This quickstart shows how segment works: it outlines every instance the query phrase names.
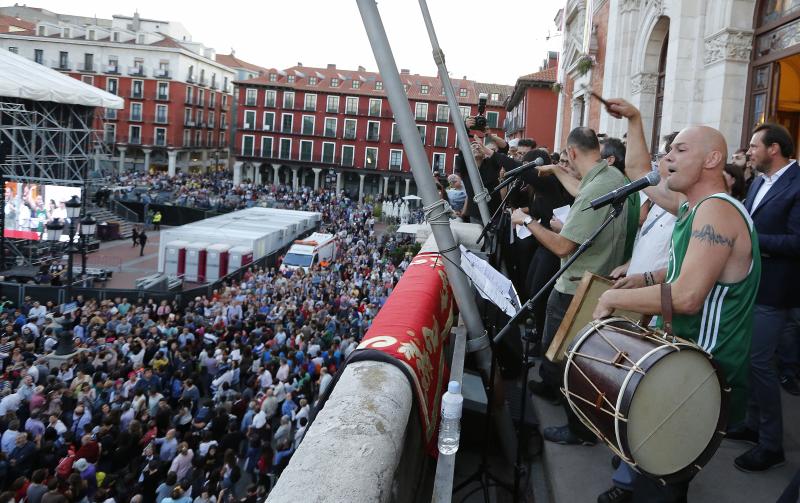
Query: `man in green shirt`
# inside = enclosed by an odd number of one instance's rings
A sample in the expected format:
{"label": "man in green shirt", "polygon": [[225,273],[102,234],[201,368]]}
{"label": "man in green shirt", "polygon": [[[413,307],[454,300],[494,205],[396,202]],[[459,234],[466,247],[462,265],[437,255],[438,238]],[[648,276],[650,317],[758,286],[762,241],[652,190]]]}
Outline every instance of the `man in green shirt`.
{"label": "man in green shirt", "polygon": [[[591,128],[579,127],[572,130],[567,139],[567,154],[571,165],[582,177],[577,195],[560,233],[549,230],[520,210],[515,210],[511,218],[512,223],[525,225],[542,245],[561,258],[563,265],[576,250],[584,242],[597,230],[610,214],[611,205],[595,211],[588,206],[590,201],[622,186],[625,182],[624,175],[601,158],[600,145],[595,133]],[[624,263],[627,222],[627,212],[623,211],[598,237],[593,245],[574,262],[557,281],[554,289],[548,298],[542,347],[547,348],[552,341],[576,292],[577,286],[586,271],[601,275],[607,275],[616,267]],[[590,445],[596,442],[595,435],[580,422],[567,405],[566,408],[569,425],[544,429],[544,436],[547,440],[564,444],[581,444]],[[540,369],[542,383],[535,383],[534,389],[544,387],[544,394],[558,396],[562,373],[558,365],[543,359]]]}

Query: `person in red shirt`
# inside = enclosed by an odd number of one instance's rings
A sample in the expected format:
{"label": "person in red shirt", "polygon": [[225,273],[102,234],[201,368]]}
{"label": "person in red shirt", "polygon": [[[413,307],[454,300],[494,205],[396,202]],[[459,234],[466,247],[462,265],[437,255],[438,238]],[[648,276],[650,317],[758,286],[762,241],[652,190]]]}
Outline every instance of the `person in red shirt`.
{"label": "person in red shirt", "polygon": [[83,458],[92,464],[96,464],[100,457],[101,451],[101,446],[97,441],[93,439],[93,435],[86,434],[82,437],[81,441],[82,445],[75,454],[78,459]]}

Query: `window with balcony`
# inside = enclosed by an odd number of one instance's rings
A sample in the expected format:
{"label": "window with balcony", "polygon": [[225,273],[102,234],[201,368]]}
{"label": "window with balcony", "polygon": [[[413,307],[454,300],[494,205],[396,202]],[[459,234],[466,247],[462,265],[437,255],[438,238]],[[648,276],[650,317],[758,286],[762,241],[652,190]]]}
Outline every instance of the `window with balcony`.
{"label": "window with balcony", "polygon": [[309,140],[300,140],[300,161],[312,161],[313,147],[313,142]]}
{"label": "window with balcony", "polygon": [[104,143],[109,144],[114,144],[116,141],[116,124],[104,124]]}
{"label": "window with balcony", "polygon": [[254,156],[255,137],[252,135],[242,135],[242,156]]}
{"label": "window with balcony", "polygon": [[110,56],[108,59],[108,64],[106,68],[106,72],[109,73],[119,73],[119,67],[118,58],[115,56]]}
{"label": "window with balcony", "polygon": [[167,145],[166,134],[167,129],[158,127],[153,131],[155,132],[154,137],[154,142],[155,146],[161,146],[163,147]]}
{"label": "window with balcony", "polygon": [[351,140],[356,138],[357,124],[357,119],[344,119],[344,127],[343,138],[346,139],[351,139]]}
{"label": "window with balcony", "polygon": [[375,141],[375,142],[379,141],[380,122],[375,121],[368,121],[367,137],[366,138],[367,141]]}
{"label": "window with balcony", "polygon": [[291,145],[292,141],[288,138],[280,138],[280,148],[279,157],[282,159],[290,159],[291,153]]}
{"label": "window with balcony", "polygon": [[398,170],[398,171],[402,169],[402,159],[403,151],[398,149],[391,149],[390,152],[389,169],[392,170]]}
{"label": "window with balcony", "polygon": [[168,120],[168,109],[167,105],[158,104],[156,107],[155,122],[163,124],[166,124]]}
{"label": "window with balcony", "polygon": [[430,86],[426,84],[422,84],[420,87],[420,93],[424,95],[425,95],[429,94],[430,88]]}
{"label": "window with balcony", "polygon": [[210,108],[214,108],[216,105],[216,98],[217,94],[214,92],[210,92],[209,99],[209,106]]}
{"label": "window with balcony", "polygon": [[256,105],[257,95],[257,89],[253,88],[247,88],[246,91],[245,106],[254,106]]}
{"label": "window with balcony", "polygon": [[227,114],[225,113],[221,113],[220,118],[220,128],[223,129],[227,129]]}
{"label": "window with balcony", "polygon": [[183,145],[184,147],[191,146],[191,131],[189,130],[184,130],[183,135]]}
{"label": "window with balcony", "polygon": [[184,111],[184,125],[187,126],[193,126],[194,124],[192,114],[193,116],[193,110],[190,108],[185,108]]}
{"label": "window with balcony", "polygon": [[436,126],[435,131],[434,146],[439,147],[447,147],[448,131],[447,127]]}
{"label": "window with balcony", "polygon": [[437,107],[436,117],[436,121],[441,122],[447,122],[449,118],[449,105],[438,104]]}
{"label": "window with balcony", "polygon": [[342,151],[341,162],[342,166],[354,166],[354,159],[355,147],[350,145],[342,145]]}
{"label": "window with balcony", "polygon": [[358,97],[347,97],[346,99],[345,114],[358,114],[359,99]]}
{"label": "window with balcony", "polygon": [[305,94],[304,99],[304,110],[309,111],[316,111],[317,98],[317,94]]}
{"label": "window with balcony", "polygon": [[487,124],[487,128],[498,128],[499,118],[499,113],[497,112],[488,111],[486,114]]}
{"label": "window with balcony", "polygon": [[192,104],[193,102],[194,92],[193,94],[194,88],[190,86],[187,86],[186,90],[185,103],[186,104]]}
{"label": "window with balcony", "polygon": [[440,174],[444,174],[445,170],[445,166],[446,154],[442,153],[434,153],[432,159],[432,171]]}
{"label": "window with balcony", "polygon": [[393,123],[391,129],[390,143],[401,143],[401,139],[399,133],[396,123]]}
{"label": "window with balcony", "polygon": [[276,107],[276,98],[277,94],[276,90],[265,90],[265,100],[264,105],[265,107],[274,108]]}
{"label": "window with balcony", "polygon": [[465,119],[470,115],[470,107],[466,106],[461,106],[459,107],[461,114],[462,118]]}
{"label": "window with balcony", "polygon": [[271,158],[273,155],[273,137],[262,136],[261,141],[261,156],[264,157]]}
{"label": "window with balcony", "polygon": [[268,131],[274,131],[275,123],[275,112],[264,112],[263,119],[263,130]]}
{"label": "window with balcony", "polygon": [[43,64],[43,50],[41,49],[34,49],[34,61],[39,64]]}
{"label": "window with balcony", "polygon": [[90,53],[84,53],[83,71],[88,72],[93,72],[94,70],[94,55]]}
{"label": "window with balcony", "polygon": [[337,128],[337,118],[327,117],[324,123],[324,136],[329,137],[335,137]]}
{"label": "window with balcony", "polygon": [[199,89],[197,95],[197,105],[200,106],[204,106],[205,102],[205,90],[203,89]]}
{"label": "window with balcony", "polygon": [[133,145],[137,145],[141,144],[141,126],[129,126],[129,139],[128,143]]}
{"label": "window with balcony", "polygon": [[382,99],[369,99],[369,107],[368,114],[371,116],[381,116],[381,111]]}
{"label": "window with balcony", "polygon": [[198,130],[196,131],[195,132],[195,136],[194,140],[195,142],[195,146],[202,146],[202,131]]}
{"label": "window with balcony", "polygon": [[293,128],[293,114],[282,114],[282,121],[281,132],[287,133],[291,133]]}
{"label": "window with balcony", "polygon": [[61,69],[69,69],[68,52],[64,51],[60,51],[59,54],[58,68]]}
{"label": "window with balcony", "polygon": [[131,99],[143,99],[144,95],[143,90],[143,80],[133,80],[131,90]]}
{"label": "window with balcony", "polygon": [[204,114],[203,110],[197,110],[196,113],[196,123],[198,127],[203,127],[204,125]]}
{"label": "window with balcony", "polygon": [[114,78],[107,78],[106,87],[106,91],[112,94],[117,95],[118,93],[118,79]]}
{"label": "window with balcony", "polygon": [[210,128],[214,128],[215,124],[216,113],[213,111],[209,111],[208,116],[208,127]]}
{"label": "window with balcony", "polygon": [[374,169],[377,167],[378,153],[378,149],[373,147],[366,147],[365,150],[365,156],[364,167]]}
{"label": "window with balcony", "polygon": [[331,113],[338,113],[339,109],[339,96],[328,96],[326,102],[326,112]]}
{"label": "window with balcony", "polygon": [[129,121],[142,121],[142,103],[135,102],[130,104],[130,112]]}
{"label": "window with balcony", "polygon": [[334,162],[335,150],[335,143],[329,142],[324,142],[322,146],[322,153],[321,162],[331,164]]}
{"label": "window with balcony", "polygon": [[170,75],[169,70],[169,60],[165,61],[160,61],[155,75],[158,78],[169,78]]}
{"label": "window with balcony", "polygon": [[209,147],[213,146],[213,133],[212,131],[208,131],[206,134],[206,146],[210,146]]}
{"label": "window with balcony", "polygon": [[383,90],[383,82],[381,81],[376,81],[375,86],[375,90]]}
{"label": "window with balcony", "polygon": [[159,100],[165,100],[163,101],[169,100],[169,82],[158,82],[157,87],[157,93],[156,98]]}
{"label": "window with balcony", "polygon": [[117,118],[117,110],[115,109],[106,108],[105,110],[105,114],[104,115],[105,119],[114,120],[118,119]]}
{"label": "window with balcony", "polygon": [[284,91],[283,98],[283,108],[288,109],[293,109],[294,107],[294,103],[295,93],[291,91]]}
{"label": "window with balcony", "polygon": [[256,119],[256,112],[249,110],[244,112],[244,121],[243,128],[246,130],[251,130],[255,129]]}
{"label": "window with balcony", "polygon": [[314,116],[307,115],[303,115],[302,120],[302,134],[307,135],[314,135],[315,120]]}
{"label": "window with balcony", "polygon": [[415,106],[415,116],[416,120],[420,120],[424,121],[427,120],[428,110],[428,103],[424,103],[418,102]]}
{"label": "window with balcony", "polygon": [[222,97],[221,102],[221,106],[223,109],[227,109],[228,105],[228,95],[223,94]]}
{"label": "window with balcony", "polygon": [[419,132],[422,144],[425,145],[426,143],[426,126],[424,125],[417,125],[417,128]]}

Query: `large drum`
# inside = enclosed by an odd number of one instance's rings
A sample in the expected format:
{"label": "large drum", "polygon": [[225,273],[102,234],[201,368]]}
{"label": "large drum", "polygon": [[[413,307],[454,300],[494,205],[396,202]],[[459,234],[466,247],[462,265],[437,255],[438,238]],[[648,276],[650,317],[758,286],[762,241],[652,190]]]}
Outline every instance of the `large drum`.
{"label": "large drum", "polygon": [[681,480],[698,472],[712,456],[721,442],[727,425],[727,406],[729,390],[721,373],[710,355],[691,342],[671,337],[663,337],[624,318],[610,318],[592,322],[580,332],[566,354],[563,390],[573,411],[592,430],[618,455],[641,473],[655,477],[665,482]]}

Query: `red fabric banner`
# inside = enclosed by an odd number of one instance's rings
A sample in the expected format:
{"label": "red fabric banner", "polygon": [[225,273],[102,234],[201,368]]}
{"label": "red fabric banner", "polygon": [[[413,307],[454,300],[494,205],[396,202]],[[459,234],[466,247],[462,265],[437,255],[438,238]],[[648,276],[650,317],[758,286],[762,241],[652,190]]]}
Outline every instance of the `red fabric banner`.
{"label": "red fabric banner", "polygon": [[373,322],[371,327],[358,347],[359,351],[376,350],[393,358],[410,378],[417,402],[428,450],[436,453],[436,433],[439,421],[441,395],[446,386],[449,371],[445,359],[444,344],[448,341],[455,314],[455,305],[442,258],[438,253],[424,253],[415,257]]}

